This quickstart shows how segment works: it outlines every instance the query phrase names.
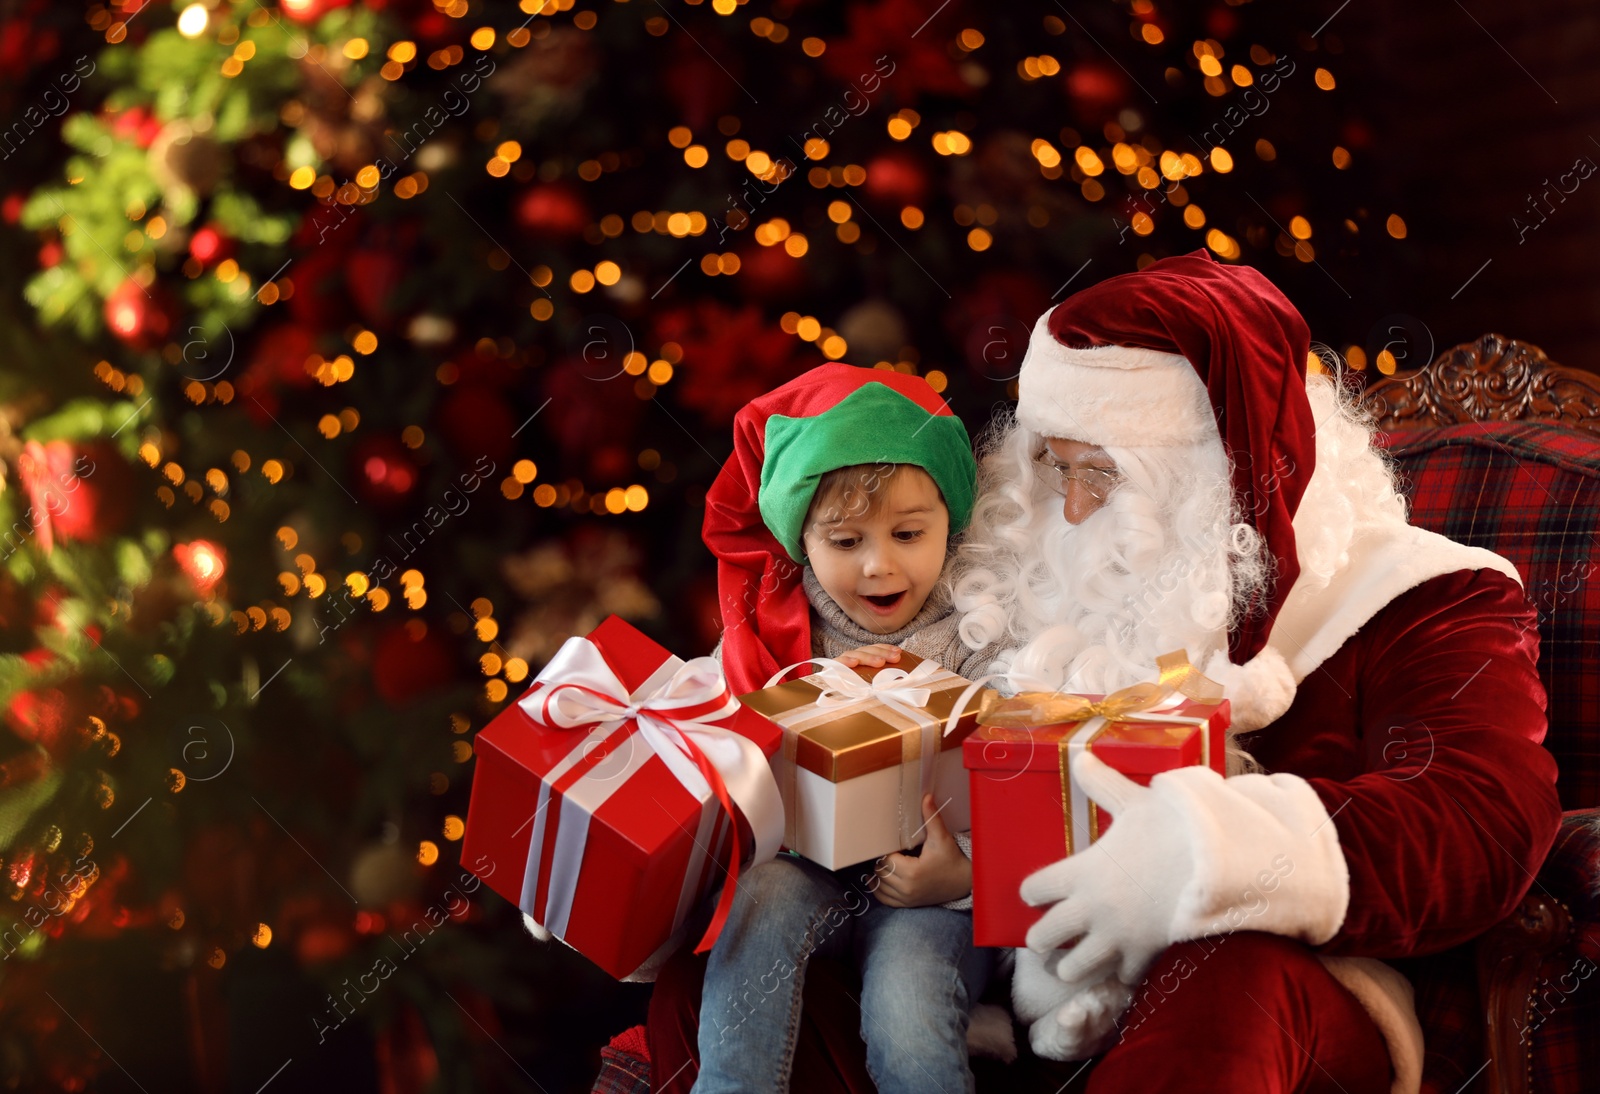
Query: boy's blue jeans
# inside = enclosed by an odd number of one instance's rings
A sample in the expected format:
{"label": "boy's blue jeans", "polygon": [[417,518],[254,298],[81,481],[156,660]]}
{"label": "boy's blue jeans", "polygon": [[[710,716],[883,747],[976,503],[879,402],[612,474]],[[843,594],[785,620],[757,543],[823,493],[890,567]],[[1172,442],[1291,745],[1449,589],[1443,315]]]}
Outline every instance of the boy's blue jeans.
{"label": "boy's blue jeans", "polygon": [[862,1037],[866,1044],[868,1069],[880,1094],[973,1091],[966,1046],[969,1009],[987,983],[996,951],[973,946],[970,914],[941,907],[891,908],[876,901],[870,862],[834,872],[786,853],[742,875],[729,918],[709,957],[702,998],[699,1033],[700,1067],[694,1094],[787,1091],[800,1020],[806,961],[812,956],[853,957],[862,977]]}

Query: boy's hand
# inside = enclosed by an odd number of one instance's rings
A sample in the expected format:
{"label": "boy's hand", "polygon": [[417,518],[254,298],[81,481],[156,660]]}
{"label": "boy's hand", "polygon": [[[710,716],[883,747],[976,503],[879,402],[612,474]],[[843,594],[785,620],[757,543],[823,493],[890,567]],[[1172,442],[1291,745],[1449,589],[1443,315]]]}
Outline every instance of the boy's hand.
{"label": "boy's hand", "polygon": [[885,856],[875,871],[880,882],[875,894],[879,902],[892,907],[916,907],[941,904],[967,896],[972,890],[971,863],[936,811],[933,795],[927,794],[922,804],[926,827],[926,838],[919,857],[896,852]]}
{"label": "boy's hand", "polygon": [[898,647],[883,643],[875,643],[840,655],[836,659],[848,667],[853,668],[864,666],[874,668],[880,668],[887,664],[893,664],[900,659],[901,652]]}

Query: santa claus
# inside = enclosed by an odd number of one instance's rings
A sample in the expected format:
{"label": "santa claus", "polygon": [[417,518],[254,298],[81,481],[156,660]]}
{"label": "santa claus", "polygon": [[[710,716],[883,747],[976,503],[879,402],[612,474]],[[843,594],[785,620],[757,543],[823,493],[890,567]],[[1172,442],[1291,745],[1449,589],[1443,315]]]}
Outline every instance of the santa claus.
{"label": "santa claus", "polygon": [[1014,685],[1099,693],[1155,677],[1155,656],[1181,647],[1227,690],[1233,709],[1228,778],[1201,767],[1168,772],[1141,788],[1085,753],[1073,773],[1116,822],[1096,844],[1028,878],[1022,896],[1045,910],[1019,955],[1013,998],[1037,1055],[1060,1060],[1103,1054],[1089,1078],[1089,1090],[1416,1091],[1424,1050],[1409,983],[1388,961],[1436,953],[1475,937],[1508,913],[1529,886],[1559,827],[1554,761],[1540,746],[1546,727],[1533,612],[1508,561],[1409,525],[1392,475],[1363,424],[1327,376],[1308,372],[1309,329],[1292,305],[1257,271],[1217,263],[1201,250],[1087,288],[1040,317],[1020,372],[1017,414],[992,438],[954,592],[968,646],[997,648]]}

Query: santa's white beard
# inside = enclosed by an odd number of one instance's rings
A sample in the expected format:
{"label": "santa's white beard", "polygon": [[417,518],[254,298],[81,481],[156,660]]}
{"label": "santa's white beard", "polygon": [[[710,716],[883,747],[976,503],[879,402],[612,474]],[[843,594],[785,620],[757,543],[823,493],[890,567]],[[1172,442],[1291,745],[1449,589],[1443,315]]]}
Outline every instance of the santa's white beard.
{"label": "santa's white beard", "polygon": [[1015,426],[1000,436],[985,457],[980,474],[980,499],[961,548],[953,588],[962,637],[970,648],[996,650],[995,670],[1011,670],[1015,688],[1103,692],[1154,678],[1157,656],[1182,648],[1201,667],[1214,651],[1225,649],[1230,616],[1258,590],[1268,563],[1259,537],[1234,514],[1228,464],[1217,438],[1182,447],[1106,450],[1122,477],[1101,508],[1076,526],[1065,521],[1061,499],[1035,476],[1033,459],[1045,441]]}
{"label": "santa's white beard", "polygon": [[[1229,600],[1226,590],[1228,555],[1217,535],[1177,528],[1173,514],[1163,514],[1125,485],[1098,511],[1075,527],[1056,514],[1055,526],[1046,530],[1036,543],[1055,583],[1052,610],[1042,621],[1044,627],[1012,656],[1010,666],[1017,687],[1103,693],[1151,678],[1158,655],[1184,648],[1194,663],[1203,664],[1213,651],[1226,646]],[[1211,527],[1226,526],[1225,493]]]}

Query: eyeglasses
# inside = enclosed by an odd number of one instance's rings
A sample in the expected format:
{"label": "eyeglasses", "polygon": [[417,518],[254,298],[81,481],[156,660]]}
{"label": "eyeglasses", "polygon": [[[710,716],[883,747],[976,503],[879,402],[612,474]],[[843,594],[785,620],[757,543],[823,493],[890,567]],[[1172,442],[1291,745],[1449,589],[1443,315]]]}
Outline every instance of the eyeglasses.
{"label": "eyeglasses", "polygon": [[1070,482],[1079,481],[1094,501],[1103,502],[1108,494],[1121,480],[1121,474],[1114,468],[1089,467],[1074,470],[1057,462],[1048,450],[1034,457],[1033,464],[1035,472],[1041,481],[1054,492],[1063,496],[1067,494]]}

